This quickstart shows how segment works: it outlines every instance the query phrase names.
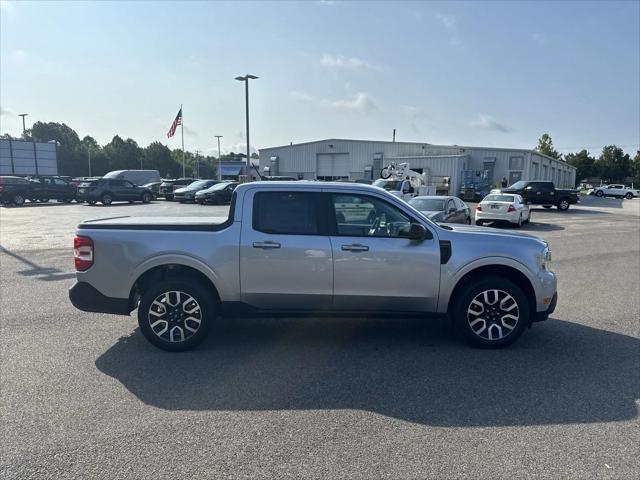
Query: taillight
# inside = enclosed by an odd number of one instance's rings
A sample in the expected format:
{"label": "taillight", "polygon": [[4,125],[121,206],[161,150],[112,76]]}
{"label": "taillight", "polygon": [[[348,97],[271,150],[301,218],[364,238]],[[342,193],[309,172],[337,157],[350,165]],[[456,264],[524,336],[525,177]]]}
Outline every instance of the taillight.
{"label": "taillight", "polygon": [[515,206],[513,205],[509,205],[508,210],[506,211],[511,212],[515,212],[516,210]]}
{"label": "taillight", "polygon": [[94,259],[94,248],[92,238],[81,236],[76,236],[74,239],[74,257],[75,267],[77,271],[85,271],[93,265]]}
{"label": "taillight", "polygon": [[476,208],[477,211],[482,211],[482,209],[481,205],[477,205]]}

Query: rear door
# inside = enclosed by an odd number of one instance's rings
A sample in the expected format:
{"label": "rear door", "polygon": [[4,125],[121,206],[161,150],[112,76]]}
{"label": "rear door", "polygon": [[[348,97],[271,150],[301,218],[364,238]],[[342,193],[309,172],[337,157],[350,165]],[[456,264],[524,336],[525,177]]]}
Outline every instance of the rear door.
{"label": "rear door", "polygon": [[[395,311],[428,312],[436,311],[440,276],[440,248],[436,237],[417,243],[406,238],[410,224],[414,220],[409,213],[381,198],[364,194],[338,193],[328,193],[326,199],[329,203],[329,227],[332,234],[330,238],[333,254],[334,294],[334,305],[337,310],[366,311]],[[370,214],[364,214],[361,210],[367,210]]]}
{"label": "rear door", "polygon": [[241,299],[245,303],[261,309],[297,310],[330,309],[333,291],[333,267],[331,243],[321,224],[320,205],[321,193],[296,190],[270,190],[264,191],[249,190],[245,192],[240,250]]}

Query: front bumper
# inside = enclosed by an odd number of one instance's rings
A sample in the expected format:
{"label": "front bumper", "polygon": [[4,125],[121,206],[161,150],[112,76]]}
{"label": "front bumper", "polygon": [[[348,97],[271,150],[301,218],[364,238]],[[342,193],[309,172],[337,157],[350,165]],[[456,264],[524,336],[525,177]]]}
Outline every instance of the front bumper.
{"label": "front bumper", "polygon": [[114,298],[105,296],[89,283],[78,281],[69,290],[69,297],[71,302],[77,309],[88,312],[116,314],[121,315],[129,315],[132,309],[128,298]]}
{"label": "front bumper", "polygon": [[556,307],[558,296],[557,292],[555,292],[548,307],[547,311],[537,312],[531,322],[536,322],[543,321],[547,320],[550,314],[554,312]]}

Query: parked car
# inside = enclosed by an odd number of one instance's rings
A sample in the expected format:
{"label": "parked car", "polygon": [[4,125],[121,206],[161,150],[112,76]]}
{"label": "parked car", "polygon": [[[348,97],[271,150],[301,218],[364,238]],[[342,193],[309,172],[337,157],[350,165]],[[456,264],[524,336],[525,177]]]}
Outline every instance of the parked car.
{"label": "parked car", "polygon": [[521,227],[523,223],[530,223],[531,213],[529,205],[524,201],[520,195],[499,193],[500,194],[488,194],[476,207],[476,214],[475,212],[476,225],[482,225],[486,222],[507,222],[515,225]]}
{"label": "parked car", "polygon": [[174,191],[179,188],[190,185],[196,180],[192,178],[180,178],[178,179],[166,179],[161,182],[159,189],[159,196],[164,198],[169,201],[172,201],[174,198]]}
{"label": "parked car", "polygon": [[[526,202],[532,205],[541,205],[546,208],[550,208],[554,206],[563,211],[568,210],[571,204],[577,203],[579,199],[577,190],[571,189],[557,189],[552,181],[527,181],[521,180],[508,187],[499,189],[500,193],[516,194],[520,195]],[[493,189],[490,193],[494,193]]]}
{"label": "parked car", "polygon": [[594,188],[592,194],[601,197],[611,197],[631,199],[640,195],[640,191],[636,189],[633,189],[622,184],[613,184],[611,185],[607,185],[601,186]]}
{"label": "parked car", "polygon": [[452,223],[471,224],[471,215],[470,208],[459,198],[452,196],[418,196],[411,199],[408,203],[414,208],[431,220],[438,223]]}
{"label": "parked car", "polygon": [[69,203],[76,199],[76,195],[77,187],[68,181],[60,177],[36,176],[32,176],[28,178],[32,187],[28,198],[33,202],[47,202],[52,199]]}
{"label": "parked car", "polygon": [[110,205],[115,201],[128,201],[132,203],[139,200],[143,203],[149,203],[153,198],[153,194],[149,189],[135,185],[126,180],[102,178],[97,180],[85,182],[79,185],[77,195],[78,201],[84,201],[92,205],[99,202],[106,206]]}
{"label": "parked car", "polygon": [[218,183],[206,189],[198,191],[195,195],[195,201],[200,204],[225,204],[231,202],[232,195],[235,189],[240,184],[237,182],[221,182],[223,183]]}
{"label": "parked car", "polygon": [[159,194],[159,188],[162,183],[163,182],[151,182],[141,186],[151,191],[153,195],[154,200],[158,198]]}
{"label": "parked car", "polygon": [[200,191],[222,182],[217,180],[198,180],[191,183],[187,186],[174,190],[174,199],[182,203],[187,202],[191,202],[195,201],[195,197],[196,193]]}
{"label": "parked car", "polygon": [[126,180],[138,186],[144,185],[153,182],[161,182],[162,180],[158,170],[115,170],[117,171],[112,171],[104,175],[102,178]]}
{"label": "parked car", "polygon": [[[80,224],[73,242],[77,281],[69,291],[70,300],[79,310],[127,315],[136,308],[141,332],[156,347],[174,351],[190,349],[200,343],[220,317],[245,314],[272,316],[292,312],[330,315],[409,314],[451,318],[467,340],[482,347],[502,347],[514,341],[534,322],[547,319],[557,303],[556,276],[550,269],[551,254],[547,242],[537,237],[501,230],[435,224],[398,198],[381,189],[365,185],[312,182],[257,182],[240,184],[233,195],[229,218],[187,217],[153,219],[122,217],[93,220]],[[371,204],[376,214],[369,224],[359,220],[338,222],[339,215],[348,218],[341,205]]]}
{"label": "parked car", "polygon": [[31,196],[32,185],[27,179],[13,176],[0,176],[0,202],[4,205],[12,204],[18,206],[24,205],[26,199]]}

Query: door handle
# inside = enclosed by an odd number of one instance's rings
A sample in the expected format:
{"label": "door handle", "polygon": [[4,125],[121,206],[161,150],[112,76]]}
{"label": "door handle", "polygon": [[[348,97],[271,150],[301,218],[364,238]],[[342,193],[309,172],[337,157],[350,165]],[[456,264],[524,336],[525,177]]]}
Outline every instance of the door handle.
{"label": "door handle", "polygon": [[365,245],[357,244],[353,244],[349,245],[343,245],[341,246],[341,250],[345,251],[358,252],[368,251],[369,247]]}
{"label": "door handle", "polygon": [[281,247],[281,244],[276,242],[270,241],[265,241],[263,242],[253,242],[253,248],[268,249],[277,249]]}

